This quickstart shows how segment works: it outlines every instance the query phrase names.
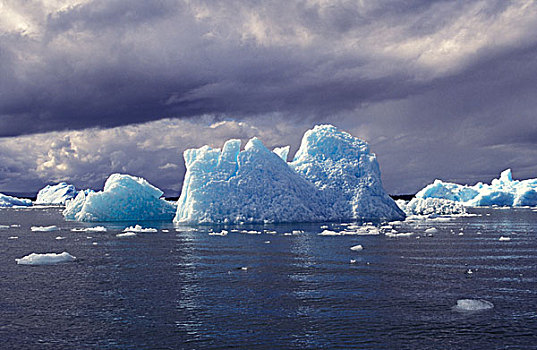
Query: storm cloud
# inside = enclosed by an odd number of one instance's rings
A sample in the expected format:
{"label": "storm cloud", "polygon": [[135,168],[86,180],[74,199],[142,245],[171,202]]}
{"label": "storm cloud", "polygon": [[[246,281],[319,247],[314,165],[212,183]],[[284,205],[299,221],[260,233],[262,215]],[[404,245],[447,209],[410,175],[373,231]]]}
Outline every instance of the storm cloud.
{"label": "storm cloud", "polygon": [[[482,1],[464,2],[442,1],[264,1],[81,0],[27,1],[3,0],[0,4],[0,159],[0,190],[31,189],[53,181],[68,180],[82,186],[98,186],[111,171],[131,172],[145,176],[161,187],[179,189],[182,176],[181,152],[186,148],[208,143],[219,147],[224,138],[260,136],[269,146],[287,144],[296,147],[301,134],[315,123],[333,123],[370,142],[379,159],[386,188],[393,193],[413,192],[436,177],[463,182],[487,181],[505,168],[512,167],[515,177],[537,177],[537,85],[537,4],[532,1]],[[163,138],[175,140],[158,149],[142,145],[161,142]]]}

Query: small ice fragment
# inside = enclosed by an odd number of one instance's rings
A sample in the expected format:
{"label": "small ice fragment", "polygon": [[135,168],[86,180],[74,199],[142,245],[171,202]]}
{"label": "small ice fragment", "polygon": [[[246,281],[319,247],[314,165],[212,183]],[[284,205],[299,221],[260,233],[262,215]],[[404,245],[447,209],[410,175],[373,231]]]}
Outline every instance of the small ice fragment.
{"label": "small ice fragment", "polygon": [[483,233],[479,231],[476,232],[477,235],[481,235]]}
{"label": "small ice fragment", "polygon": [[360,251],[363,250],[363,246],[361,245],[356,245],[352,247],[350,247],[350,250],[356,251]]}
{"label": "small ice fragment", "polygon": [[432,227],[427,229],[426,228],[425,233],[436,233],[439,231],[434,227]]}
{"label": "small ice fragment", "polygon": [[58,240],[62,240],[66,238],[67,237],[58,236],[54,239]]}
{"label": "small ice fragment", "polygon": [[152,233],[157,232],[159,231],[155,228],[144,228],[140,225],[136,225],[133,227],[128,227],[123,230],[123,232],[129,232],[148,233]]}
{"label": "small ice fragment", "polygon": [[511,239],[510,237],[502,236],[499,238],[499,241],[510,241]]}
{"label": "small ice fragment", "polygon": [[458,232],[460,233],[457,235],[462,236],[465,234],[463,232]]}
{"label": "small ice fragment", "polygon": [[334,236],[343,234],[341,232],[337,232],[329,230],[326,230],[325,228],[325,230],[318,234],[318,235],[325,236]]}
{"label": "small ice fragment", "polygon": [[270,244],[272,242],[269,240],[263,242],[266,244]]}
{"label": "small ice fragment", "polygon": [[86,236],[86,239],[91,239],[94,237],[90,236]]}
{"label": "small ice fragment", "polygon": [[302,230],[293,230],[292,233],[295,234],[301,234],[305,232]]}
{"label": "small ice fragment", "polygon": [[11,227],[8,225],[0,225],[0,229],[8,229]]}
{"label": "small ice fragment", "polygon": [[453,307],[455,310],[464,311],[475,311],[488,310],[493,308],[494,307],[493,303],[490,302],[482,299],[460,299],[458,300],[457,301],[457,305]]}
{"label": "small ice fragment", "polygon": [[31,231],[36,232],[45,232],[56,231],[60,230],[57,226],[53,225],[49,226],[33,226],[31,227]]}
{"label": "small ice fragment", "polygon": [[246,267],[241,267],[240,269],[243,271],[247,271],[249,269]]}
{"label": "small ice fragment", "polygon": [[386,232],[385,235],[386,237],[393,238],[409,237],[413,235],[414,234],[413,232],[399,233]]}
{"label": "small ice fragment", "polygon": [[264,233],[267,234],[276,234],[277,232],[278,231],[270,230],[265,230]]}
{"label": "small ice fragment", "polygon": [[212,236],[225,236],[229,233],[228,232],[227,230],[223,230],[219,232],[209,232],[208,234]]}
{"label": "small ice fragment", "polygon": [[18,239],[18,236],[11,236],[7,238],[11,240]]}
{"label": "small ice fragment", "polygon": [[70,262],[76,260],[76,257],[73,256],[66,252],[60,254],[52,253],[47,253],[43,254],[33,253],[24,257],[19,259],[15,259],[17,264],[24,265],[48,265],[66,262]]}
{"label": "small ice fragment", "polygon": [[327,229],[330,227],[327,225],[323,225],[319,227],[322,229]]}
{"label": "small ice fragment", "polygon": [[162,232],[167,233],[170,231],[167,229],[162,229]]}
{"label": "small ice fragment", "polygon": [[21,225],[19,224],[13,224],[9,226],[13,228],[21,227]]}
{"label": "small ice fragment", "polygon": [[472,274],[473,274],[473,273],[472,269],[468,269],[466,272],[466,274],[470,274],[468,275]]}
{"label": "small ice fragment", "polygon": [[116,237],[132,237],[136,236],[136,232],[126,232],[122,233],[116,234]]}
{"label": "small ice fragment", "polygon": [[96,246],[97,244],[98,246],[98,242],[93,242],[92,245]]}
{"label": "small ice fragment", "polygon": [[353,259],[350,259],[350,263],[352,264],[356,263],[357,260]]}

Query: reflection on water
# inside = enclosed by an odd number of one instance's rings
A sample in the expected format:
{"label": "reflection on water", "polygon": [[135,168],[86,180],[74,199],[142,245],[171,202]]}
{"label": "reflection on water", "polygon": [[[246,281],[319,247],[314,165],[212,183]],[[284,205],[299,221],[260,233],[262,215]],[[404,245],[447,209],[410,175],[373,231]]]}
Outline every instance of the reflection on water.
{"label": "reflection on water", "polygon": [[[159,233],[142,233],[130,238],[117,238],[115,234],[137,222],[106,224],[107,232],[72,232],[71,228],[104,225],[64,222],[57,207],[28,210],[0,209],[0,225],[21,224],[0,231],[0,273],[2,277],[0,307],[0,337],[10,349],[46,346],[58,348],[217,348],[232,347],[255,348],[438,348],[530,348],[536,343],[537,275],[537,213],[527,209],[506,210],[476,209],[478,216],[448,220],[406,222],[395,228],[400,232],[414,232],[410,237],[390,238],[383,235],[355,236],[318,236],[325,225],[332,231],[342,230],[346,227],[336,223],[321,224],[212,227],[175,227],[170,223],[145,222],[142,226],[159,228]],[[54,252],[67,251],[78,258],[75,263],[52,266],[19,266],[13,260],[33,252]],[[452,308],[461,299],[483,299],[495,305],[491,310],[466,313],[454,312]],[[58,225],[62,232],[31,232],[29,228],[36,225]],[[229,232],[226,236],[208,235],[223,229]],[[363,244],[363,251],[351,251],[350,246]],[[500,236],[510,236],[510,242],[499,241]],[[424,231],[432,227],[438,229],[432,235]],[[65,240],[54,240],[57,235],[65,236]]]}

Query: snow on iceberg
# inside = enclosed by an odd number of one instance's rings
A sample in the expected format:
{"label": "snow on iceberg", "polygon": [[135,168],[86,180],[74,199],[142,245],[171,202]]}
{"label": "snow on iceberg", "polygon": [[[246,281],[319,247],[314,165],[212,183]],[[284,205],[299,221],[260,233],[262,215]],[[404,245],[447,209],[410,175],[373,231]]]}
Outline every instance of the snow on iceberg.
{"label": "snow on iceberg", "polygon": [[24,206],[31,206],[32,204],[31,200],[27,199],[19,198],[6,195],[0,193],[0,207]]}
{"label": "snow on iceberg", "polygon": [[366,143],[329,125],[322,125],[306,132],[300,148],[292,162],[287,163],[288,147],[278,148],[271,152],[256,138],[251,139],[241,152],[241,140],[228,140],[220,150],[208,146],[186,150],[184,156],[187,169],[174,221],[182,223],[230,223],[253,222],[305,222],[358,219],[363,218],[395,220],[404,218],[404,214],[382,188],[378,164]]}
{"label": "snow on iceberg", "polygon": [[37,204],[59,204],[64,205],[69,200],[73,199],[77,194],[77,190],[73,185],[62,182],[55,185],[48,185],[43,188],[38,192],[36,201],[34,202]]}
{"label": "snow on iceberg", "polygon": [[86,193],[82,191],[72,200],[67,203],[66,208],[63,212],[64,217],[68,220],[84,221],[88,222],[97,221],[161,220],[167,220],[171,221],[176,211],[175,205],[162,199],[163,192],[142,178],[136,177],[129,175],[116,173],[109,176],[105,183],[103,191]]}
{"label": "snow on iceberg", "polygon": [[18,265],[48,265],[75,261],[77,258],[66,252],[64,252],[60,254],[52,253],[47,253],[43,254],[33,253],[24,257],[19,259],[15,259]]}
{"label": "snow on iceberg", "polygon": [[429,198],[436,198],[448,200],[460,203],[465,206],[490,206],[494,205],[503,206],[537,206],[537,179],[519,180],[513,180],[510,168],[502,172],[499,179],[493,179],[491,184],[478,183],[472,186],[463,185],[436,180],[431,184],[422,189],[416,194],[416,198],[426,199]]}

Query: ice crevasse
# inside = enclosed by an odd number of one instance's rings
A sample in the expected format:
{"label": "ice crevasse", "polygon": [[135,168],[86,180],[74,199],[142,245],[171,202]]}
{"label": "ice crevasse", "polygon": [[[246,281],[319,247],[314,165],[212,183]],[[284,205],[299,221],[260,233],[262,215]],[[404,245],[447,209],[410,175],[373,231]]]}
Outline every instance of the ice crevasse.
{"label": "ice crevasse", "polygon": [[64,217],[68,220],[85,221],[117,221],[140,220],[162,220],[171,221],[175,214],[176,209],[175,205],[161,198],[164,192],[152,185],[145,179],[129,175],[116,173],[109,176],[105,183],[103,191],[96,192],[80,191],[74,199],[68,202],[63,213]]}
{"label": "ice crevasse", "polygon": [[383,189],[380,176],[380,170],[375,155],[371,153],[368,144],[331,125],[320,125],[306,132],[299,149],[292,161],[287,163],[289,148],[284,147],[269,151],[258,138],[251,139],[241,152],[241,140],[228,140],[221,149],[206,146],[196,149],[189,149],[184,152],[186,172],[181,195],[177,204],[177,211],[174,221],[184,223],[290,222],[304,222],[361,219],[378,219],[395,220],[404,218],[404,214]]}

